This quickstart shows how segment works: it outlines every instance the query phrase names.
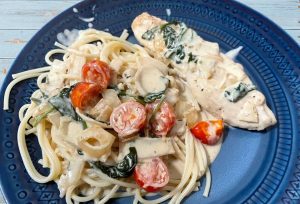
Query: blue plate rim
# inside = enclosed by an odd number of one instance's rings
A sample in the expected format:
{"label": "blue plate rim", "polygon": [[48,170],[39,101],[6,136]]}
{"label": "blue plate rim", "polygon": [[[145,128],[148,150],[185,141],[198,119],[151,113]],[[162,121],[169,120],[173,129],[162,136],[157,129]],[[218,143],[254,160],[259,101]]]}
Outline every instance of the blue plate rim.
{"label": "blue plate rim", "polygon": [[[85,0],[74,5],[65,10],[51,20],[45,25],[35,34],[18,55],[16,59],[11,66],[3,82],[1,89],[1,97],[3,97],[4,92],[5,88],[11,80],[10,77],[13,71],[12,68],[16,66],[25,56],[28,50],[30,50],[30,45],[37,39],[41,38],[53,24],[58,23],[59,19],[68,13],[72,12],[72,8],[85,6],[87,4],[91,4],[97,0]],[[283,38],[290,46],[292,50],[296,51],[297,54],[300,55],[300,51],[299,46],[294,39],[293,39],[280,27],[270,19],[265,16],[257,11],[237,1],[231,0],[231,4],[232,3],[239,8],[247,12],[250,11],[249,15],[257,16],[260,19],[264,21],[264,23],[269,25],[269,27],[278,32],[277,35]],[[297,111],[293,97],[289,91],[290,90],[285,90],[286,97],[291,100],[286,101],[293,107],[293,111],[297,112],[297,119],[296,116],[292,114],[293,121],[297,121],[296,124],[300,124],[299,111]],[[292,169],[294,169],[296,161],[295,160],[296,154],[293,154],[294,159],[292,164],[289,164],[287,172],[292,175]],[[4,195],[5,193],[4,199],[8,204],[7,193],[6,195],[2,183],[2,175],[1,177],[0,186]],[[287,179],[291,175],[285,175],[284,183],[286,184],[290,181]],[[299,139],[298,143],[294,143],[293,145],[295,149],[300,147]],[[295,132],[299,133],[299,128],[295,126],[293,128]],[[3,105],[3,101],[1,101],[0,105],[4,106]],[[296,71],[299,73],[300,71],[298,68]],[[299,148],[298,151],[299,154]],[[287,87],[282,87],[285,88]]]}

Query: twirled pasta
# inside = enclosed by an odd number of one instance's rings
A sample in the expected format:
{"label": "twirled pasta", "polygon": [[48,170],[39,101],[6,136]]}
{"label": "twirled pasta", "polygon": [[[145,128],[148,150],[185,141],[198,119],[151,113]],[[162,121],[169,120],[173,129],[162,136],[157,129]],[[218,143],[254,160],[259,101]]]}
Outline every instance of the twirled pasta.
{"label": "twirled pasta", "polygon": [[[210,186],[210,177],[208,166],[210,162],[208,156],[210,147],[204,146],[192,136],[187,126],[193,123],[201,117],[200,108],[191,95],[188,87],[170,70],[162,63],[152,58],[145,49],[138,45],[134,45],[125,40],[128,35],[125,31],[120,38],[113,36],[108,33],[92,29],[81,31],[75,42],[70,47],[55,43],[58,48],[50,51],[45,55],[46,67],[19,73],[14,75],[15,80],[8,86],[5,94],[4,109],[8,109],[8,99],[11,88],[20,81],[29,78],[38,77],[37,82],[39,89],[33,94],[31,103],[25,105],[20,109],[19,116],[21,121],[18,131],[18,144],[23,162],[28,173],[36,182],[43,183],[55,181],[59,187],[61,197],[65,196],[67,203],[78,203],[92,200],[96,203],[105,203],[111,198],[130,196],[135,196],[134,202],[149,203],[159,203],[170,199],[170,203],[179,203],[194,190],[198,190],[200,183],[196,181],[206,174],[207,178],[205,192],[207,197]],[[141,189],[133,182],[132,178],[120,179],[111,178],[102,172],[93,168],[89,163],[93,161],[99,161],[111,163],[119,162],[117,140],[116,136],[112,134],[109,119],[112,110],[123,102],[129,100],[128,98],[120,98],[116,90],[121,91],[126,88],[128,93],[133,95],[137,94],[145,96],[152,87],[144,87],[140,79],[146,66],[150,69],[154,69],[164,81],[157,89],[169,87],[166,93],[166,101],[175,106],[178,119],[176,128],[170,133],[174,137],[171,141],[175,154],[166,156],[170,160],[177,160],[184,165],[182,172],[176,174],[180,176],[172,177],[168,185],[161,189],[162,197],[154,200],[148,200],[143,197],[150,194]],[[108,64],[112,70],[111,84],[115,89],[110,88],[102,93],[102,98],[93,109],[86,112],[76,109],[78,116],[85,121],[87,126],[84,131],[81,123],[67,116],[63,116],[58,112],[49,108],[49,97],[57,95],[63,88],[72,86],[81,80],[81,70],[83,65],[95,58],[100,59]],[[33,134],[37,136],[42,153],[41,163],[50,170],[49,176],[42,176],[34,166],[30,157],[25,140],[27,134]],[[45,111],[49,111],[48,115],[40,120],[35,127],[31,127],[27,124],[34,118]],[[62,60],[51,58],[57,54],[63,54]],[[221,142],[215,148],[215,153],[220,150]]]}

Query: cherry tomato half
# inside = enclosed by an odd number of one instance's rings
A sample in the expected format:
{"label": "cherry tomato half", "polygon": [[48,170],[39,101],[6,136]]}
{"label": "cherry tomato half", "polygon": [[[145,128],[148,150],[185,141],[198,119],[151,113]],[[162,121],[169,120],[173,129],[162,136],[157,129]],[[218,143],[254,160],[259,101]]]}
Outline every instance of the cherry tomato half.
{"label": "cherry tomato half", "polygon": [[133,101],[131,101],[123,103],[114,109],[110,117],[110,123],[113,129],[117,132],[120,139],[125,139],[126,137],[127,136],[139,131],[140,129],[144,127],[146,119],[146,111],[144,107],[144,106],[137,102]]}
{"label": "cherry tomato half", "polygon": [[72,104],[74,107],[78,107],[80,109],[86,109],[86,108],[94,105],[99,101],[100,97],[100,95],[99,95],[101,90],[100,87],[95,84],[86,82],[78,82],[72,90],[70,96]]}
{"label": "cherry tomato half", "polygon": [[155,192],[157,191],[168,184],[169,180],[169,174],[168,169],[164,162],[158,157],[156,157],[151,160],[144,163],[139,164],[135,167],[134,174],[134,178],[137,184],[148,192]]}
{"label": "cherry tomato half", "polygon": [[192,134],[197,138],[204,144],[213,145],[217,143],[222,136],[223,134],[224,124],[223,120],[213,120],[209,121],[201,121],[199,122],[192,128],[191,129]]}
{"label": "cherry tomato half", "polygon": [[111,76],[109,65],[102,61],[98,60],[94,60],[92,61],[87,63],[83,66],[82,71],[82,76],[84,81],[87,82],[91,83],[95,83],[100,86],[102,90],[107,88],[108,85],[110,80]]}
{"label": "cherry tomato half", "polygon": [[[167,134],[171,129],[174,126],[176,118],[175,115],[174,111],[171,105],[164,101],[161,105],[161,107],[160,108],[149,122],[151,131],[157,136],[166,136]],[[151,114],[155,108],[159,103],[159,101],[156,101],[152,103],[146,105],[146,109],[148,114]]]}

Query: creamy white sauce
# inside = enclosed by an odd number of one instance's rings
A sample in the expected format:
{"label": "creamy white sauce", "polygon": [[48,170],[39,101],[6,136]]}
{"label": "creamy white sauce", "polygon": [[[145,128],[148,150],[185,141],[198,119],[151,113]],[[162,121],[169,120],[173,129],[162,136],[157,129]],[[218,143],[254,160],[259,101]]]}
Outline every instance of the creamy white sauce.
{"label": "creamy white sauce", "polygon": [[74,13],[78,13],[78,9],[74,7],[73,10]]}
{"label": "creamy white sauce", "polygon": [[166,164],[167,164],[171,180],[172,179],[181,179],[183,173],[184,167],[183,169],[184,165],[184,161],[183,161],[179,159],[168,159],[170,160],[166,160]]}
{"label": "creamy white sauce", "polygon": [[138,79],[140,83],[140,86],[138,90],[139,91],[141,95],[146,95],[150,93],[156,93],[165,90],[166,86],[165,82],[164,82],[162,77],[163,77],[162,73],[158,70],[153,68],[154,69],[143,69],[142,73],[141,71],[138,78]]}
{"label": "creamy white sauce", "polygon": [[[217,118],[223,118],[226,123],[233,126],[249,129],[260,130],[277,123],[273,113],[267,106],[265,101],[260,104],[255,104],[253,108],[251,106],[242,108],[247,101],[252,101],[256,98],[249,97],[254,91],[250,92],[238,101],[234,103],[227,100],[224,95],[224,91],[233,84],[242,82],[248,84],[252,82],[245,72],[242,65],[235,63],[232,59],[237,56],[243,47],[239,47],[224,54],[220,52],[218,44],[206,41],[199,36],[194,32],[187,30],[182,39],[179,34],[185,27],[181,25],[171,25],[172,28],[176,30],[179,42],[174,46],[181,51],[175,53],[177,58],[171,55],[164,55],[175,52],[165,46],[162,32],[156,32],[154,38],[149,40],[142,38],[143,34],[150,29],[156,26],[163,25],[167,22],[146,13],[143,13],[134,20],[132,24],[133,31],[138,40],[148,49],[153,53],[154,57],[159,59],[168,64],[171,64],[177,75],[186,80],[191,88],[193,95],[201,106]],[[193,53],[191,58],[196,58],[199,60],[188,60],[189,53]],[[256,111],[258,114],[258,119],[255,118]],[[182,60],[183,52],[185,54]],[[181,44],[184,48],[179,47]],[[240,111],[244,112],[239,115]]]}
{"label": "creamy white sauce", "polygon": [[66,29],[65,28],[64,32],[58,33],[57,36],[57,40],[62,44],[66,46],[70,46],[77,38],[79,34],[79,30],[75,29],[70,30]]}
{"label": "creamy white sauce", "polygon": [[215,160],[221,149],[222,144],[223,140],[223,137],[221,137],[219,141],[218,140],[217,144],[213,145],[207,145],[203,144],[204,148],[206,151],[208,158],[209,164],[210,164]]}
{"label": "creamy white sauce", "polygon": [[146,159],[154,157],[164,156],[165,155],[174,154],[175,152],[172,142],[173,139],[169,137],[167,138],[151,138],[139,137],[136,139],[125,143],[121,143],[120,149],[120,153],[118,157],[121,160],[125,155],[129,153],[129,147],[135,147],[138,155],[139,159]]}
{"label": "creamy white sauce", "polygon": [[234,59],[238,56],[239,52],[243,49],[243,46],[240,46],[236,48],[229,51],[225,53],[226,56],[233,60],[236,60]]}
{"label": "creamy white sauce", "polygon": [[162,63],[156,60],[154,60],[150,58],[141,58],[143,57],[139,58],[139,67],[137,72],[135,76],[135,86],[138,91],[140,95],[144,96],[151,93],[157,93],[165,90],[168,84],[168,79],[165,78],[166,73],[168,68]]}
{"label": "creamy white sauce", "polygon": [[167,16],[171,16],[171,9],[167,8],[166,10]]}
{"label": "creamy white sauce", "polygon": [[88,23],[93,22],[95,18],[94,17],[84,18],[86,17],[81,17],[79,16],[78,18],[83,21]]}
{"label": "creamy white sauce", "polygon": [[258,114],[256,109],[255,104],[254,105],[251,101],[247,101],[242,108],[241,112],[237,116],[239,120],[247,122],[252,122],[257,123],[258,121]]}
{"label": "creamy white sauce", "polygon": [[80,180],[80,176],[84,167],[85,162],[82,160],[78,158],[74,159],[73,159],[69,162],[69,166],[67,170],[66,174],[61,175],[59,179],[57,180],[56,180],[58,187],[60,191],[60,197],[63,197],[70,186],[75,184]]}

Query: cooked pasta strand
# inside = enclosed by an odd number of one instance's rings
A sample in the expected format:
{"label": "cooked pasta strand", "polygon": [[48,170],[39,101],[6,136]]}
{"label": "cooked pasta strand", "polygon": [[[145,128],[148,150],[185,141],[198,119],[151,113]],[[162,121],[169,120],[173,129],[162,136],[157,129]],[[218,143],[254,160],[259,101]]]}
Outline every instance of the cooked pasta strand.
{"label": "cooked pasta strand", "polygon": [[[162,160],[173,159],[180,162],[180,172],[175,178],[171,178],[167,184],[157,193],[148,193],[137,184],[132,177],[124,178],[113,178],[90,164],[95,161],[106,164],[110,167],[121,162],[127,152],[121,148],[127,141],[118,141],[118,134],[113,130],[110,117],[114,109],[126,101],[138,100],[144,106],[146,95],[140,94],[140,90],[150,88],[136,79],[136,75],[140,74],[148,61],[152,63],[150,70],[158,66],[157,73],[161,72],[164,80],[165,92],[169,88],[175,91],[179,89],[175,82],[170,83],[167,67],[160,62],[156,62],[144,48],[126,41],[129,32],[125,29],[119,38],[108,33],[91,29],[80,31],[78,37],[73,44],[68,47],[56,42],[55,46],[59,48],[49,51],[44,58],[48,66],[19,73],[13,75],[14,80],[7,87],[4,98],[4,110],[8,109],[9,94],[13,86],[19,82],[30,78],[37,77],[37,85],[39,89],[33,93],[31,102],[21,107],[19,113],[20,124],[17,137],[19,149],[25,168],[33,180],[40,183],[55,181],[60,191],[60,197],[65,196],[67,204],[93,201],[97,203],[105,203],[114,198],[133,196],[133,203],[155,204],[164,202],[179,203],[193,191],[198,191],[200,185],[199,178],[206,173],[206,182],[204,196],[208,196],[211,184],[211,176],[208,166],[210,162],[204,146],[191,133],[185,122],[181,133],[172,138],[155,138],[164,146],[169,139],[168,151],[162,151],[158,148],[153,150],[157,154],[161,152]],[[97,98],[96,105],[85,109],[73,108],[72,94],[74,90],[73,85],[84,80],[82,66],[96,59],[100,59],[108,64],[111,69],[110,87],[101,93],[101,97]],[[38,161],[45,168],[49,168],[49,174],[45,176],[41,175],[35,167],[29,153],[25,138],[32,134],[36,135],[43,157]],[[39,121],[32,127],[27,121],[33,117]],[[154,132],[149,128],[145,128],[145,136],[149,137]],[[53,107],[55,111],[45,114],[45,108]],[[160,103],[171,99],[164,96]],[[160,196],[152,201],[148,196]],[[140,158],[138,154],[138,163],[142,163],[144,158]],[[63,55],[59,60],[53,59],[58,55]],[[191,98],[186,100],[193,104],[195,100]],[[176,95],[174,101],[180,100],[180,96]],[[195,110],[200,112],[200,107]],[[133,142],[133,137],[128,139]],[[145,62],[141,64],[143,57]]]}

